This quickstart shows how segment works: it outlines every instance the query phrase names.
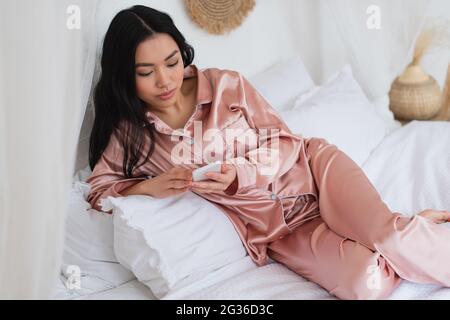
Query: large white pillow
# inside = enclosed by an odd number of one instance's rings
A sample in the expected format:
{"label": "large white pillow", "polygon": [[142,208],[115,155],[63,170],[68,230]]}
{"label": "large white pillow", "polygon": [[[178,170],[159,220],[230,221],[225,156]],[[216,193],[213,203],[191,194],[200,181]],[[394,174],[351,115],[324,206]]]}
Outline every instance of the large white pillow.
{"label": "large white pillow", "polygon": [[268,102],[277,110],[283,110],[290,109],[293,107],[296,97],[314,87],[315,84],[305,66],[300,56],[296,55],[287,59],[282,60],[272,66],[266,70],[255,75],[249,78],[249,81]]}
{"label": "large white pillow", "polygon": [[82,172],[78,172],[69,194],[69,198],[68,209],[66,217],[65,239],[63,255],[63,259],[61,267],[61,281],[67,283],[74,271],[78,269],[80,272],[80,288],[74,286],[70,293],[73,296],[78,296],[109,289],[116,287],[135,278],[134,274],[120,264],[114,254],[114,240],[113,219],[112,215],[92,209],[90,204],[85,200],[91,186],[83,181],[75,181],[81,177],[85,179],[86,175]]}
{"label": "large white pillow", "polygon": [[171,290],[175,290],[200,279],[217,269],[241,259],[247,255],[246,251],[233,225],[226,215],[216,205],[189,191],[181,195],[160,199],[147,196],[136,195],[116,198],[110,196],[102,202],[103,210],[113,209],[114,223],[114,244],[115,254],[120,263],[133,272],[139,280],[150,288],[156,297],[161,298]]}
{"label": "large white pillow", "polygon": [[292,131],[301,134],[306,137],[321,137],[336,145],[354,160],[360,167],[366,160],[372,151],[383,139],[389,133],[400,126],[397,122],[381,118],[353,76],[350,65],[347,65],[340,71],[331,76],[323,86],[313,88],[308,92],[298,97],[292,110],[281,111],[280,114]]}

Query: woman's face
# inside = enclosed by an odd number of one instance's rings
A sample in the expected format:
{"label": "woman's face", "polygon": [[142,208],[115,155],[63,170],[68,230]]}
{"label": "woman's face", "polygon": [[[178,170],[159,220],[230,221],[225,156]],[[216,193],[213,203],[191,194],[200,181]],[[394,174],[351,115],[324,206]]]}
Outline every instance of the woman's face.
{"label": "woman's face", "polygon": [[[177,44],[170,35],[163,33],[157,33],[139,44],[136,51],[135,60],[135,73],[137,96],[149,106],[155,109],[159,109],[171,106],[179,99],[184,75],[184,67],[182,57],[179,48]],[[176,90],[166,98],[159,96],[166,92],[166,87],[169,91]]]}

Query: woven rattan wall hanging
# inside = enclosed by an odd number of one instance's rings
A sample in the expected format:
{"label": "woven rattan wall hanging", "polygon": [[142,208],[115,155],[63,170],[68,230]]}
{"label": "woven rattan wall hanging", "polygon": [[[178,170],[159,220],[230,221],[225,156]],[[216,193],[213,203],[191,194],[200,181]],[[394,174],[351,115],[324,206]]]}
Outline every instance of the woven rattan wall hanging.
{"label": "woven rattan wall hanging", "polygon": [[231,31],[241,25],[244,20],[254,7],[255,3],[255,0],[184,0],[187,10],[193,21],[197,23],[202,28],[206,30],[210,33],[220,35]]}

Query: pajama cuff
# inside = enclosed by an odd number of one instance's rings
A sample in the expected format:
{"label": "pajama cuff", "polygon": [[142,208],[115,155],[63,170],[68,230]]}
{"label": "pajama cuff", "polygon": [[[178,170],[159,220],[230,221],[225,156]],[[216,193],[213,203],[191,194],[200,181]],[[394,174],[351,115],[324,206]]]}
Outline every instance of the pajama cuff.
{"label": "pajama cuff", "polygon": [[[113,183],[109,188],[102,192],[99,192],[98,195],[94,196],[93,201],[91,201],[91,204],[93,208],[99,211],[102,211],[100,201],[105,198],[109,196],[116,197],[120,197],[124,196],[120,193],[124,190],[144,180],[146,180],[146,178],[129,178],[131,179],[120,180]],[[112,214],[111,210],[106,212]]]}

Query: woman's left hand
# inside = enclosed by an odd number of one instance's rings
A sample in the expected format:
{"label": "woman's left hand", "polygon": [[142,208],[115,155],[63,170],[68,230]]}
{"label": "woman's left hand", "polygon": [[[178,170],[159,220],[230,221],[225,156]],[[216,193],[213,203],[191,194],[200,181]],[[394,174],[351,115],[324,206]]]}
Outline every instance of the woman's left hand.
{"label": "woman's left hand", "polygon": [[236,168],[231,164],[221,164],[221,172],[208,172],[204,175],[210,179],[206,181],[191,182],[190,190],[202,193],[208,193],[226,190],[235,180],[237,176]]}

